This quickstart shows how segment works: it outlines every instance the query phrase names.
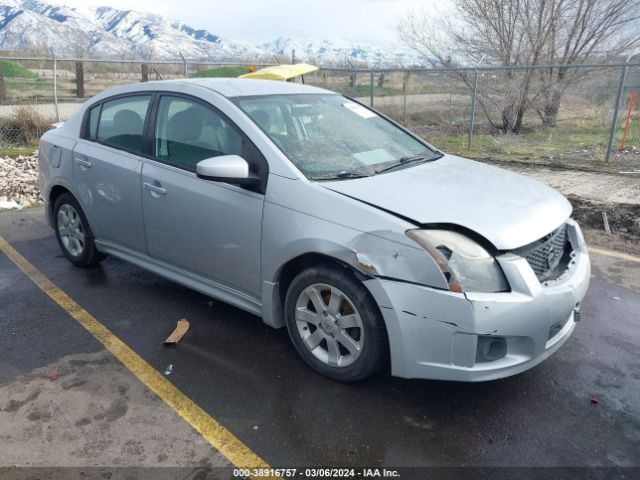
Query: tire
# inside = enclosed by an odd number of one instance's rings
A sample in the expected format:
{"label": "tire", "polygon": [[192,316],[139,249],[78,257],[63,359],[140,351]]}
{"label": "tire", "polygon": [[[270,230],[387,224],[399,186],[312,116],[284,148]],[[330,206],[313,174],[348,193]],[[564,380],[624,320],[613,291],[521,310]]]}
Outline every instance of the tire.
{"label": "tire", "polygon": [[375,301],[363,284],[348,269],[327,265],[323,265],[306,269],[295,277],[288,288],[285,299],[285,318],[289,335],[296,350],[306,363],[318,372],[332,379],[344,382],[358,381],[374,374],[386,364],[388,357],[388,341],[383,318]]}
{"label": "tire", "polygon": [[83,268],[91,267],[96,265],[107,256],[98,251],[94,241],[94,237],[86,217],[82,209],[76,199],[69,193],[63,193],[55,201],[53,210],[54,228],[59,246],[64,254],[75,266]]}

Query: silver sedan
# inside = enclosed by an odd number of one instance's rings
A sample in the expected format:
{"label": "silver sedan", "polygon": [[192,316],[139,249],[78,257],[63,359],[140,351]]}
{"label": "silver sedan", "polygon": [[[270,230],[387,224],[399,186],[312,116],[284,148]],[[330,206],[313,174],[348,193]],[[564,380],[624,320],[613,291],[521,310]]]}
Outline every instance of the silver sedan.
{"label": "silver sedan", "polygon": [[567,200],[556,191],[517,174],[443,153],[380,113],[339,94],[301,84],[243,79],[205,79],[142,83],[105,91],[85,103],[65,124],[44,134],[40,143],[40,180],[48,217],[64,254],[78,267],[92,266],[110,254],[252,313],[274,328],[286,327],[297,353],[315,370],[336,380],[353,381],[368,377],[389,362],[393,376],[478,382],[508,376],[536,366],[568,340],[579,318],[579,306],[589,283],[590,266],[584,240]]}

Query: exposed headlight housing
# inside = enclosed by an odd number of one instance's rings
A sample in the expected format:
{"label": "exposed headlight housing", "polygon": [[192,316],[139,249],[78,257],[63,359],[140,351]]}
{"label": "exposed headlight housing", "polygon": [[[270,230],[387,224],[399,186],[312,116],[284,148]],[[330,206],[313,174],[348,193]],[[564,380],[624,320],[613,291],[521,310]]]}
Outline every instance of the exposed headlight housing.
{"label": "exposed headlight housing", "polygon": [[450,230],[423,229],[407,230],[406,235],[420,245],[433,257],[446,279],[450,290],[456,292],[500,292],[509,291],[509,285],[500,267],[493,256],[477,243],[466,236]]}

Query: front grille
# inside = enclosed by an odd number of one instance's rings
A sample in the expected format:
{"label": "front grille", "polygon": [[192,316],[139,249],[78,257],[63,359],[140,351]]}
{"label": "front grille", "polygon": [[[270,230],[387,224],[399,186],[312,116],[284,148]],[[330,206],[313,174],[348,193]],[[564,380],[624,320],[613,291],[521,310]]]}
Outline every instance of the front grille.
{"label": "front grille", "polygon": [[562,267],[567,256],[568,245],[567,230],[567,225],[563,224],[561,227],[534,243],[516,250],[515,253],[525,258],[541,282],[557,278],[564,270]]}

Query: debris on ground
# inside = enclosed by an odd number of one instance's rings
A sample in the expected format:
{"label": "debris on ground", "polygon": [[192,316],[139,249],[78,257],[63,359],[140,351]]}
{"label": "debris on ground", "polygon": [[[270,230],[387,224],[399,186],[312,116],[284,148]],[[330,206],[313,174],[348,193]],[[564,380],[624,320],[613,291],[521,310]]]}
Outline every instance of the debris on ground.
{"label": "debris on ground", "polygon": [[21,155],[15,158],[7,157],[0,157],[0,210],[5,209],[20,209],[24,207],[37,205],[41,203],[39,187],[38,186],[38,159],[37,152],[30,156],[25,156]]}
{"label": "debris on ground", "polygon": [[171,374],[173,370],[173,364],[169,364],[167,368],[165,369],[164,374],[166,376],[172,375]]}
{"label": "debris on ground", "polygon": [[56,381],[59,377],[58,373],[56,372],[52,372],[50,376],[50,380],[52,381]]}
{"label": "debris on ground", "polygon": [[592,395],[591,399],[591,403],[594,404],[598,404],[599,402],[598,398],[594,395]]}
{"label": "debris on ground", "polygon": [[609,225],[607,213],[604,211],[603,210],[602,214],[604,229],[607,235],[611,235],[610,225]]}
{"label": "debris on ground", "polygon": [[164,342],[164,344],[177,344],[188,330],[190,325],[186,319],[180,319],[177,323],[175,330],[171,334]]}
{"label": "debris on ground", "polygon": [[0,210],[11,210],[13,209],[20,210],[24,207],[13,200],[8,200],[7,197],[3,196],[1,197],[0,198]]}

